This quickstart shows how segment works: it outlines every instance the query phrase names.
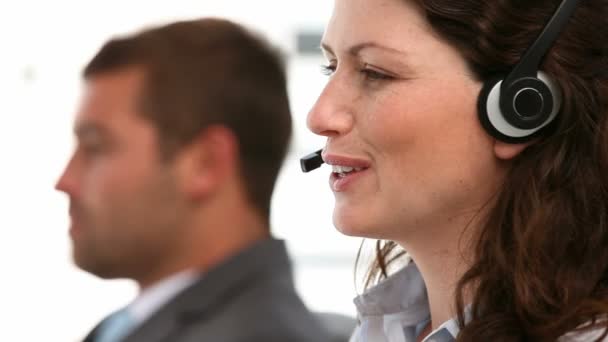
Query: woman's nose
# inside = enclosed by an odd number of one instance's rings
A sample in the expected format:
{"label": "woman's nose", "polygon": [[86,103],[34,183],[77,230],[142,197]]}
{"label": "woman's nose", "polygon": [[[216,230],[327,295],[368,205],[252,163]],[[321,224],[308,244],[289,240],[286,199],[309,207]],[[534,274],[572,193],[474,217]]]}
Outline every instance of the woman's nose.
{"label": "woman's nose", "polygon": [[314,133],[318,135],[329,137],[342,135],[346,133],[352,128],[353,120],[353,102],[348,93],[347,89],[338,78],[332,78],[326,86],[309,112],[307,118],[307,127]]}

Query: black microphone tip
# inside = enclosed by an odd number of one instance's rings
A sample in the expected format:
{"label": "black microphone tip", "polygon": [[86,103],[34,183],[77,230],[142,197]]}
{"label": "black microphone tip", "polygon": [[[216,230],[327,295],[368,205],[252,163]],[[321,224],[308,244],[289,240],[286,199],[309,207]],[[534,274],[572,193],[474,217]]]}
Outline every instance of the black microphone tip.
{"label": "black microphone tip", "polygon": [[322,150],[322,149],[307,155],[300,159],[300,164],[302,171],[306,173],[316,169],[320,167],[324,162],[321,156]]}

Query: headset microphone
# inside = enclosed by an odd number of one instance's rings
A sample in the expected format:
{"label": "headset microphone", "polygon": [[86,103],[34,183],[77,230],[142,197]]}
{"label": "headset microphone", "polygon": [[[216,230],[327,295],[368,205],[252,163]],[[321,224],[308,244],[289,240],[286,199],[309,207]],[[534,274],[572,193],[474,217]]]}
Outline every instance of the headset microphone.
{"label": "headset microphone", "polygon": [[316,169],[320,167],[324,162],[321,155],[322,151],[322,149],[307,155],[300,159],[300,164],[302,171],[306,173]]}
{"label": "headset microphone", "polygon": [[[478,99],[478,116],[482,125],[489,134],[502,141],[509,143],[520,143],[528,141],[540,134],[543,128],[555,119],[561,107],[562,95],[559,85],[547,74],[539,70],[540,65],[546,54],[568,22],[580,0],[562,0],[555,12],[538,37],[508,74],[493,78],[485,82]],[[322,149],[303,157],[300,161],[302,172],[309,172],[320,167],[324,162],[321,156]]]}

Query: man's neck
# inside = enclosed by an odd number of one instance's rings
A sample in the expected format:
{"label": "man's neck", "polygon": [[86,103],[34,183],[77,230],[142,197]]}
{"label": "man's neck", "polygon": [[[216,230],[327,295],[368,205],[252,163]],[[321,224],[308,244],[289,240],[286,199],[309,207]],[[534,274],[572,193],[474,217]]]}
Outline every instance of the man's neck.
{"label": "man's neck", "polygon": [[270,238],[270,231],[267,223],[254,212],[247,212],[235,210],[230,212],[217,211],[212,214],[201,215],[193,218],[187,227],[178,229],[184,234],[184,238],[170,250],[164,252],[157,262],[152,265],[153,269],[147,271],[139,277],[134,278],[142,290],[174,274],[187,270],[193,270],[200,273],[204,273],[243,251],[262,240]]}

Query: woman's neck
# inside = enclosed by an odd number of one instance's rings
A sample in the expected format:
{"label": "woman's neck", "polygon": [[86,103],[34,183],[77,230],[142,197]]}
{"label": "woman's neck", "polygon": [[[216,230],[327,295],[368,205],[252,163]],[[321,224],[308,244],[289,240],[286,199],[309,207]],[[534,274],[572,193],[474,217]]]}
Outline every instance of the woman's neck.
{"label": "woman's neck", "polygon": [[[419,234],[412,234],[402,241],[397,241],[408,253],[414,261],[424,280],[428,295],[432,326],[433,331],[445,322],[456,316],[455,300],[458,282],[470,266],[473,255],[473,237],[479,226],[471,217],[464,217],[457,220],[451,220],[445,225],[435,225],[432,229],[426,228]],[[470,302],[470,292],[466,287],[463,296],[465,303]]]}

